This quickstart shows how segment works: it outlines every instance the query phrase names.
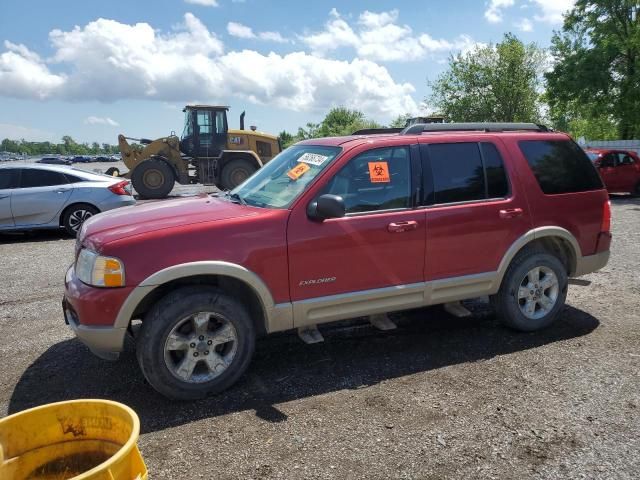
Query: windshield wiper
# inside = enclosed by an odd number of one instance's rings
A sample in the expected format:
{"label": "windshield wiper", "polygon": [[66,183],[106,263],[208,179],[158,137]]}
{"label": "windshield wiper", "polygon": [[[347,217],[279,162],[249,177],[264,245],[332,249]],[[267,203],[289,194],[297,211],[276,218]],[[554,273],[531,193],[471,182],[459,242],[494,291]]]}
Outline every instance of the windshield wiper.
{"label": "windshield wiper", "polygon": [[244,205],[247,205],[247,202],[237,193],[235,193],[225,192],[225,196],[231,200],[232,202],[237,203]]}

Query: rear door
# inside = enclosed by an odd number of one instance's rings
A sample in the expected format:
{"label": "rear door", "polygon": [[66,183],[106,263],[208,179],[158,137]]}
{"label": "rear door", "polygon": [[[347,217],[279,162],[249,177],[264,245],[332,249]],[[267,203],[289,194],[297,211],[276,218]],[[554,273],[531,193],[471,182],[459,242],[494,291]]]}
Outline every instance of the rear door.
{"label": "rear door", "polygon": [[14,227],[14,222],[11,207],[11,200],[12,194],[18,185],[19,177],[19,169],[0,169],[0,228],[7,227]]}
{"label": "rear door", "polygon": [[15,226],[31,226],[46,225],[56,220],[71,195],[73,188],[63,173],[53,170],[29,168],[22,168],[19,188],[13,191],[11,203]]}
{"label": "rear door", "polygon": [[423,202],[426,207],[426,254],[425,275],[427,281],[496,271],[506,251],[514,241],[531,229],[531,221],[525,197],[518,190],[515,170],[502,160],[507,157],[507,150],[497,138],[488,141],[487,137],[472,141],[421,144],[424,176],[424,194]]}

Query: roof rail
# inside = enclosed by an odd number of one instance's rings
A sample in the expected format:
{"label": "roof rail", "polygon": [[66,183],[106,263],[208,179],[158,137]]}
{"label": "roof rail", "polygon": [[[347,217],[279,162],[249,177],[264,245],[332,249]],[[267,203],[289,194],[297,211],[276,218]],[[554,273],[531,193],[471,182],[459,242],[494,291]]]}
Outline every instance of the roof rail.
{"label": "roof rail", "polygon": [[544,125],[531,123],[508,123],[486,122],[480,122],[478,123],[448,123],[416,124],[405,128],[401,133],[403,135],[419,134],[425,132],[445,132],[468,131],[495,132],[514,131],[525,131],[546,132],[553,131]]}
{"label": "roof rail", "polygon": [[399,128],[372,128],[357,130],[350,135],[361,135],[382,134],[391,134],[400,133],[405,129],[401,127]]}

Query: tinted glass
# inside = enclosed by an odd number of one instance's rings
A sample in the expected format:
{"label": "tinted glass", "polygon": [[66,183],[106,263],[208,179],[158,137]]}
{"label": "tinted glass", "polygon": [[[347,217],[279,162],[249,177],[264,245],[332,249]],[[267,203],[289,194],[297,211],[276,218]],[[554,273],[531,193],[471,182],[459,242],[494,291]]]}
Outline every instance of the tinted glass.
{"label": "tinted glass", "polygon": [[344,199],[347,213],[365,212],[403,208],[408,208],[410,204],[411,178],[410,173],[410,156],[408,147],[395,147],[391,148],[376,149],[365,152],[352,159],[332,178],[323,192],[340,196]]}
{"label": "tinted glass", "polygon": [[616,158],[615,154],[611,153],[610,153],[603,156],[600,161],[600,167],[614,167],[616,162]]}
{"label": "tinted glass", "polygon": [[45,170],[27,169],[23,169],[22,172],[20,186],[22,188],[38,187],[59,185],[68,183],[63,173]]}
{"label": "tinted glass", "polygon": [[485,193],[484,173],[478,143],[457,143],[453,144],[429,144],[429,156],[432,169],[435,201],[436,204],[458,202],[482,199],[486,198]]}
{"label": "tinted glass", "polygon": [[86,181],[86,180],[76,176],[68,174],[65,174],[66,180],[67,178],[68,183],[77,183]]}
{"label": "tinted glass", "polygon": [[18,169],[0,169],[0,189],[6,189],[17,188],[18,173]]}
{"label": "tinted glass", "polygon": [[585,191],[603,188],[600,177],[589,159],[581,148],[573,142],[568,140],[560,141],[547,141],[536,140],[532,141],[521,141],[519,144],[544,194],[558,194]]}
{"label": "tinted glass", "polygon": [[484,165],[486,173],[487,189],[487,194],[488,198],[499,198],[506,197],[509,191],[509,186],[503,161],[501,156],[494,144],[490,143],[481,143],[480,147],[482,151]]}

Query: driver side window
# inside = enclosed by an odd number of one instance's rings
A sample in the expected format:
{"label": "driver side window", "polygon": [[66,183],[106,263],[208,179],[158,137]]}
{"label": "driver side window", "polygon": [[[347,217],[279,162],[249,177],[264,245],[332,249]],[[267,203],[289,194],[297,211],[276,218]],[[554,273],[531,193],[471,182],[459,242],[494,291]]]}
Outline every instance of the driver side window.
{"label": "driver side window", "polygon": [[212,125],[211,112],[207,111],[197,111],[197,122],[199,129],[200,135],[206,135],[212,133]]}
{"label": "driver side window", "polygon": [[600,167],[603,168],[614,167],[616,162],[615,161],[615,155],[611,153],[604,155],[600,161]]}
{"label": "driver side window", "polygon": [[408,147],[394,147],[369,150],[353,158],[337,173],[324,190],[323,194],[340,195],[344,199],[347,214],[406,208],[410,207],[411,178],[410,171],[410,155]]}

